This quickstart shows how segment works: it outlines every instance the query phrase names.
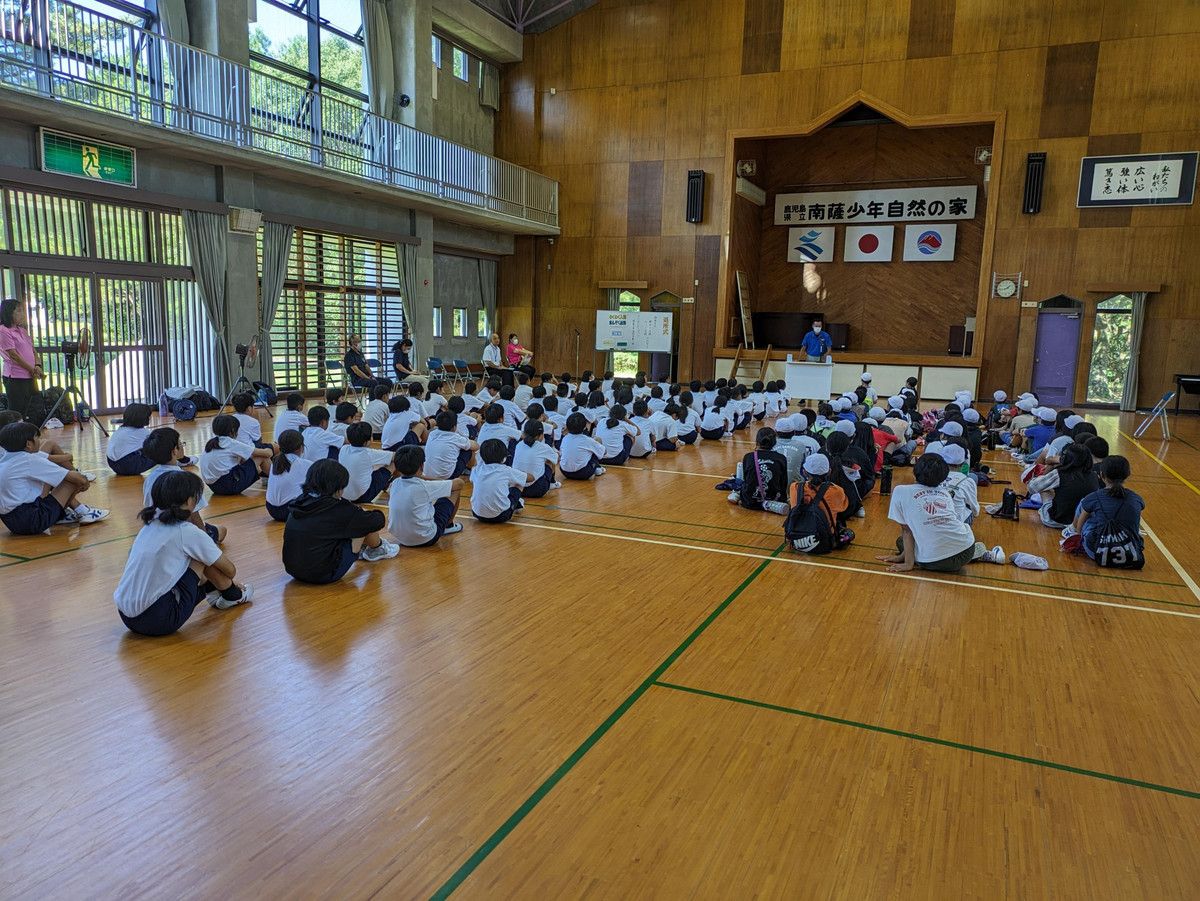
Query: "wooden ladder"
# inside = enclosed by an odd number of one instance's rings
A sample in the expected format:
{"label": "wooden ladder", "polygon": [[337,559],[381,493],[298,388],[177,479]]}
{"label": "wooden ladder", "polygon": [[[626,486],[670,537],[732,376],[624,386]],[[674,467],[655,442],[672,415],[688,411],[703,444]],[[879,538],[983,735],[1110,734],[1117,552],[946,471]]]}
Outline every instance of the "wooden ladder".
{"label": "wooden ladder", "polygon": [[747,349],[743,343],[738,348],[733,359],[730,378],[741,380],[743,377],[761,381],[765,380],[771,352],[772,346],[768,345],[765,349]]}

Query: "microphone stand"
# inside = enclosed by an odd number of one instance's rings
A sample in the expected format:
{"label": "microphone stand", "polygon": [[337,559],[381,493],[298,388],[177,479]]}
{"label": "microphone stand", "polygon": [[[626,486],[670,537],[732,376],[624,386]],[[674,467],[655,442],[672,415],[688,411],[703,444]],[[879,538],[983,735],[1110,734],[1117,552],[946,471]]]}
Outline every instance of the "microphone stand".
{"label": "microphone stand", "polygon": [[577,376],[580,372],[580,342],[581,332],[576,327],[575,331],[576,345],[576,362],[574,372]]}

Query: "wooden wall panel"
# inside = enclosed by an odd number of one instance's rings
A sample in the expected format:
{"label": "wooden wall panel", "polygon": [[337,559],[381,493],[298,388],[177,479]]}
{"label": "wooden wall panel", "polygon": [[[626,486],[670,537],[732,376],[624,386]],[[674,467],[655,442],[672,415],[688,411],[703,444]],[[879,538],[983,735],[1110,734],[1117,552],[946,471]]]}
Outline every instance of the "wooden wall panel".
{"label": "wooden wall panel", "polygon": [[[1200,203],[1185,207],[1078,211],[1074,204],[1080,157],[1086,153],[1160,152],[1200,147],[1200,84],[1195,49],[1200,43],[1200,3],[1159,0],[849,0],[822,4],[812,0],[604,0],[542,35],[526,37],[524,60],[505,69],[495,140],[500,155],[560,179],[563,236],[553,244],[521,238],[516,255],[501,264],[500,321],[534,337],[540,362],[573,368],[572,322],[592,323],[591,308],[605,303],[598,279],[634,277],[696,298],[692,352],[695,375],[711,375],[711,347],[726,345],[733,269],[751,265],[743,241],[725,239],[742,219],[763,216],[732,200],[734,159],[768,156],[742,135],[800,129],[862,91],[912,116],[1005,114],[1004,139],[988,202],[997,209],[992,269],[1026,273],[1025,298],[1036,301],[1064,292],[1084,300],[1089,318],[1098,299],[1085,286],[1102,275],[1140,274],[1165,286],[1149,307],[1146,335],[1162,352],[1143,354],[1142,401],[1151,401],[1173,371],[1200,368],[1200,295]],[[1028,383],[1036,311],[992,300],[980,352],[984,386],[1019,390]],[[796,159],[797,171],[818,173],[839,161],[855,180],[877,178],[875,146],[860,135],[849,147]],[[1049,153],[1042,213],[1021,214],[1025,154]],[[696,226],[682,221],[684,174],[689,167],[708,171],[705,220]],[[862,304],[887,276],[863,266],[846,313],[870,320]],[[901,178],[926,132],[917,132],[911,146],[895,146],[877,169]],[[658,219],[638,187],[651,168],[629,171],[642,164],[660,165]],[[760,241],[753,254],[764,290],[773,278],[763,265],[771,250]],[[796,281],[783,267],[781,293]],[[936,311],[910,306],[910,315],[933,316]],[[733,130],[740,150],[726,159]],[[979,288],[967,286],[964,301],[977,297]]]}
{"label": "wooden wall panel", "polygon": [[661,233],[663,186],[663,165],[661,161],[635,162],[629,165],[628,188],[628,226],[627,233],[631,236],[655,236]]}

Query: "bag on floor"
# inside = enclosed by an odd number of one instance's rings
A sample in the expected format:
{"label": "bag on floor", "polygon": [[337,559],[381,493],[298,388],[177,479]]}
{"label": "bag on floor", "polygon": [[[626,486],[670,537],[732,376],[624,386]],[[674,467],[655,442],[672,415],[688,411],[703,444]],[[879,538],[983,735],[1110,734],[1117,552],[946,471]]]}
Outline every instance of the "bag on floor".
{"label": "bag on floor", "polygon": [[835,522],[835,517],[823,497],[831,483],[826,482],[817,491],[811,500],[805,502],[803,495],[803,482],[795,482],[792,486],[791,509],[784,523],[784,535],[792,549],[804,553],[818,555],[828,553],[838,545],[830,523]]}
{"label": "bag on floor", "polygon": [[278,400],[278,396],[276,390],[268,383],[261,381],[255,381],[251,383],[255,390],[257,399],[269,406],[274,406]]}
{"label": "bag on floor", "polygon": [[922,432],[928,434],[934,430],[940,418],[941,411],[932,409],[922,414],[921,421],[921,428]]}
{"label": "bag on floor", "polygon": [[996,518],[1019,521],[1019,505],[1017,493],[1010,488],[1004,491],[999,509],[990,515]]}

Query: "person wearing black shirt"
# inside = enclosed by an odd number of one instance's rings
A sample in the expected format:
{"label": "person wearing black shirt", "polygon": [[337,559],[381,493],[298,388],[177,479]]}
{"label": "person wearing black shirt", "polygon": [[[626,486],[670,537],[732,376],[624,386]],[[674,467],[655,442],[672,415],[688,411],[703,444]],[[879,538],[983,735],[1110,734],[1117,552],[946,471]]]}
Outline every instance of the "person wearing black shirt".
{"label": "person wearing black shirt", "polygon": [[361,337],[356,334],[351,334],[348,338],[348,348],[343,361],[347,372],[353,385],[360,388],[372,389],[378,384],[360,349]]}
{"label": "person wearing black shirt", "polygon": [[[860,449],[851,445],[851,438],[842,431],[835,431],[828,436],[824,455],[830,459],[830,480],[841,487],[847,496],[848,508],[837,516],[843,524],[850,516],[858,516],[864,499],[875,485],[874,462]],[[857,478],[853,478],[846,473],[847,468],[856,474]]]}
{"label": "person wearing black shirt", "polygon": [[417,373],[413,367],[410,358],[413,342],[406,338],[395,343],[392,348],[393,358],[393,369],[395,373],[397,384],[403,383],[407,384],[415,382],[421,384],[423,390],[427,388],[428,378]]}
{"label": "person wearing black shirt", "polygon": [[763,510],[763,501],[786,502],[788,494],[788,482],[787,459],[783,454],[774,450],[777,438],[776,431],[768,426],[758,430],[756,438],[757,451],[744,455],[742,463],[742,487],[737,502],[746,509]]}

